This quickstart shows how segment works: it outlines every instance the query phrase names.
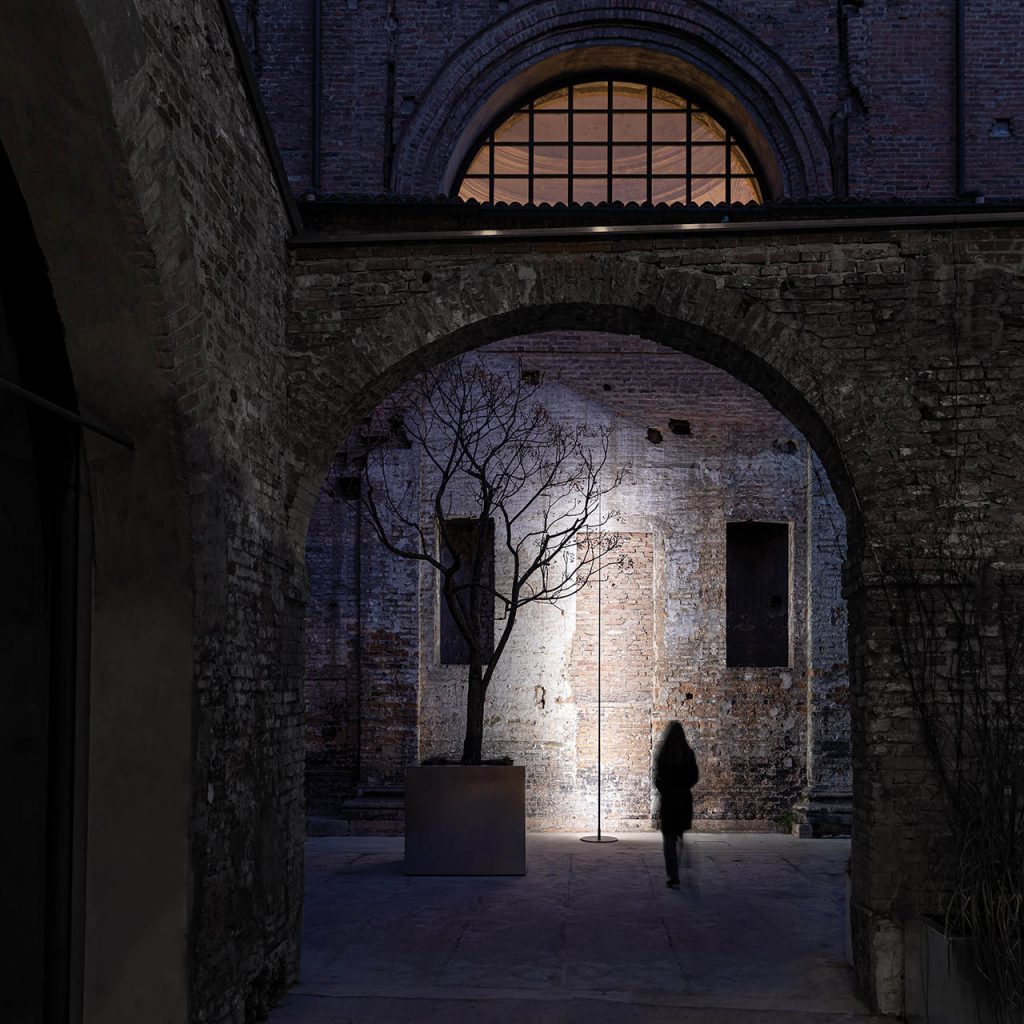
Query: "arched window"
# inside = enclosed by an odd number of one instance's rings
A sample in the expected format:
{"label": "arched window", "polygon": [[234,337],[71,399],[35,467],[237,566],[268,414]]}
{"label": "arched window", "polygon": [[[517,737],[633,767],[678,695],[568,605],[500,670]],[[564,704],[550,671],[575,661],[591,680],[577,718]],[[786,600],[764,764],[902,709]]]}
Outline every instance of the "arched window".
{"label": "arched window", "polygon": [[507,114],[481,139],[467,163],[457,193],[462,199],[529,204],[632,202],[645,204],[680,203],[761,202],[762,192],[753,165],[734,134],[707,107],[679,93],[651,83],[608,78],[565,85],[532,98]]}

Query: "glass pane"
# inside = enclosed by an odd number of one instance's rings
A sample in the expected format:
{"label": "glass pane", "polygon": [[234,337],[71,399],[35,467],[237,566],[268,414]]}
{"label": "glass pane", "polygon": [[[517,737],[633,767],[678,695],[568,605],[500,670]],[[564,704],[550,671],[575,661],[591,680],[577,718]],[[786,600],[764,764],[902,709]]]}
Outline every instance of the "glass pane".
{"label": "glass pane", "polygon": [[496,175],[520,175],[529,173],[529,146],[499,146],[495,145],[494,150],[494,161],[493,170]]}
{"label": "glass pane", "polygon": [[466,173],[469,174],[490,174],[490,166],[489,147],[485,144],[477,153],[472,160]]}
{"label": "glass pane", "polygon": [[546,203],[550,204],[561,203],[568,203],[568,181],[565,177],[558,179],[536,179],[534,183],[534,204]]}
{"label": "glass pane", "polygon": [[674,174],[681,175],[686,173],[686,152],[684,147],[672,145],[652,146],[652,174]]}
{"label": "glass pane", "polygon": [[516,112],[495,131],[494,136],[496,142],[506,143],[529,142],[529,115],[525,112]]}
{"label": "glass pane", "polygon": [[569,173],[569,151],[567,146],[538,145],[534,149],[534,174],[538,175],[551,174],[559,174],[564,175]]}
{"label": "glass pane", "polygon": [[752,202],[761,202],[760,194],[755,182],[751,179],[743,178],[733,178],[731,182],[731,189],[732,201],[741,203]]}
{"label": "glass pane", "polygon": [[699,142],[703,141],[714,142],[724,141],[725,132],[721,125],[707,113],[695,112],[691,116],[691,123],[692,141]]}
{"label": "glass pane", "polygon": [[652,108],[655,110],[686,110],[687,101],[684,98],[660,88],[654,88],[652,91]]}
{"label": "glass pane", "polygon": [[608,154],[607,147],[601,146],[574,146],[572,152],[573,175],[591,175],[595,174],[606,175],[608,171]]}
{"label": "glass pane", "polygon": [[479,179],[465,178],[459,192],[459,197],[465,200],[474,199],[480,202],[489,202],[490,194],[490,183],[489,179]]}
{"label": "glass pane", "polygon": [[579,203],[602,203],[607,202],[608,190],[608,184],[607,179],[582,179],[574,178],[573,183],[573,201]]}
{"label": "glass pane", "polygon": [[609,96],[607,81],[601,82],[585,83],[573,86],[573,109],[607,109]]}
{"label": "glass pane", "polygon": [[725,184],[724,179],[718,178],[710,179],[693,179],[691,187],[692,202],[697,203],[704,203],[709,202],[715,204],[725,202]]}
{"label": "glass pane", "polygon": [[573,115],[573,138],[575,142],[594,142],[607,140],[607,126],[608,118],[606,114],[578,113]]}
{"label": "glass pane", "polygon": [[534,138],[535,142],[539,141],[564,142],[568,140],[568,113],[534,113]]}
{"label": "glass pane", "polygon": [[618,145],[613,147],[611,171],[616,174],[646,175],[648,171],[647,160],[647,145]]}
{"label": "glass pane", "polygon": [[534,110],[536,111],[544,107],[568,108],[568,88],[564,87],[546,94],[534,100]]}
{"label": "glass pane", "polygon": [[[490,202],[491,188],[488,175],[495,173],[494,202],[531,202],[530,178],[533,182],[532,202],[552,204],[569,201],[600,203],[610,201],[647,202],[648,174],[653,203],[681,203],[686,201],[719,203],[726,199],[725,174],[730,174],[730,199],[735,202],[760,202],[763,198],[750,160],[715,117],[680,95],[639,82],[596,80],[551,90],[511,116],[494,132],[493,166],[486,141],[474,154],[460,189],[460,197]],[[571,126],[574,145],[568,145]],[[566,110],[572,100],[573,115]]]}
{"label": "glass pane", "polygon": [[[726,167],[725,162],[725,145],[696,145],[691,147],[691,160],[690,173],[696,175],[725,174]],[[497,155],[495,159],[497,167]]]}
{"label": "glass pane", "polygon": [[654,140],[669,142],[684,142],[686,138],[686,114],[677,112],[673,113],[660,113],[654,112],[652,116],[652,136]]}
{"label": "glass pane", "polygon": [[529,198],[528,185],[528,178],[510,178],[506,179],[496,178],[494,182],[494,202],[520,203],[527,203]]}
{"label": "glass pane", "polygon": [[614,113],[613,118],[613,140],[618,141],[646,141],[648,136],[647,129],[647,120],[646,113]]}
{"label": "glass pane", "polygon": [[613,82],[612,89],[614,109],[635,109],[646,110],[647,102],[647,86],[642,84],[623,82]]}
{"label": "glass pane", "polygon": [[652,183],[652,202],[656,204],[661,203],[683,203],[687,202],[686,182],[685,178],[671,178],[667,179],[655,179]]}
{"label": "glass pane", "polygon": [[647,197],[647,177],[637,177],[635,178],[618,178],[613,180],[612,185],[613,200],[625,203],[633,202],[646,203]]}
{"label": "glass pane", "polygon": [[747,159],[741,150],[734,144],[731,146],[731,170],[733,174],[750,175],[753,173],[752,169]]}

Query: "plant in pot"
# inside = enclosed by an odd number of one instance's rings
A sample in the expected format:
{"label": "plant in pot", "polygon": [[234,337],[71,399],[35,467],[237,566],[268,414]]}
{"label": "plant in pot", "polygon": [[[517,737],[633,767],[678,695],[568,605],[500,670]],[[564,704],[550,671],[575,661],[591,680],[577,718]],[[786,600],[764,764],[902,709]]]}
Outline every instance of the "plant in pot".
{"label": "plant in pot", "polygon": [[[406,869],[422,873],[519,873],[525,870],[525,769],[482,764],[484,715],[488,689],[524,608],[532,604],[561,602],[585,587],[618,547],[618,534],[603,529],[611,516],[603,513],[602,499],[621,482],[621,472],[607,472],[608,432],[579,423],[567,425],[552,416],[540,399],[543,379],[520,364],[463,356],[426,371],[398,392],[382,411],[389,427],[367,449],[361,510],[380,542],[395,556],[420,562],[434,574],[445,613],[455,628],[467,674],[465,731],[460,766],[424,765],[406,772]],[[397,442],[417,453],[422,469],[420,487],[393,471],[392,456]],[[515,825],[501,825],[495,812],[508,807]],[[506,857],[512,832],[521,855]],[[480,850],[488,842],[500,855],[489,859]],[[501,779],[507,779],[508,795],[500,795]],[[441,791],[454,786],[450,800]]]}

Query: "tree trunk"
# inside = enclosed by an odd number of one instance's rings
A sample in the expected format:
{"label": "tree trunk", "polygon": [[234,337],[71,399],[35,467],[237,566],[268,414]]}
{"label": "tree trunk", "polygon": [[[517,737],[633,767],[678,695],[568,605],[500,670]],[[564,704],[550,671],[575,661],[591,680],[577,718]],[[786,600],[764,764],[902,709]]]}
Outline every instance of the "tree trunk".
{"label": "tree trunk", "polygon": [[482,662],[474,658],[469,665],[466,730],[461,764],[477,764],[481,763],[484,707],[486,691],[483,682]]}

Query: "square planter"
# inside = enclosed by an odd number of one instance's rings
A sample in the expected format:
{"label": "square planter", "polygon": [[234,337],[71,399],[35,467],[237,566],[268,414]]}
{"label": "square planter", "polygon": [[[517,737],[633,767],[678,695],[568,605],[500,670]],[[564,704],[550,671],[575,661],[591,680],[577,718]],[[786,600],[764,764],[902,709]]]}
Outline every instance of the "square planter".
{"label": "square planter", "polygon": [[525,767],[513,765],[425,765],[408,767],[406,778],[405,841],[405,873],[410,874],[451,875],[521,875],[526,874]]}
{"label": "square planter", "polygon": [[992,1024],[994,1019],[986,997],[986,985],[973,964],[972,938],[947,934],[942,922],[925,918],[914,926],[913,940],[908,943],[906,953],[906,1019],[913,1024]]}

